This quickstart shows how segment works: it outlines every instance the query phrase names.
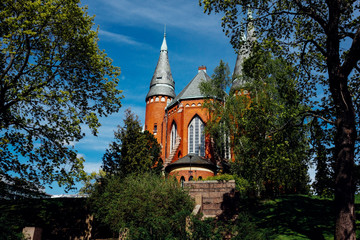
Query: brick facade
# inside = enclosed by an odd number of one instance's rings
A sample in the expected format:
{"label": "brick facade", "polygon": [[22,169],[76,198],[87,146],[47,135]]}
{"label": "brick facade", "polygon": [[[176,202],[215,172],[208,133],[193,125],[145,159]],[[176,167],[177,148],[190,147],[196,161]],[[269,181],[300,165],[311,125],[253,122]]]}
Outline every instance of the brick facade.
{"label": "brick facade", "polygon": [[[206,71],[206,67],[202,66],[198,68],[198,73],[178,95],[175,94],[175,83],[172,77],[168,57],[168,53],[165,35],[160,52],[160,56],[151,81],[149,91],[145,99],[146,104],[145,123],[145,129],[154,134],[156,138],[162,147],[162,151],[161,156],[165,167],[174,163],[190,154],[195,154],[202,157],[202,163],[197,167],[202,167],[205,171],[199,170],[199,173],[202,177],[215,174],[216,167],[208,167],[211,160],[211,147],[210,138],[205,136],[205,126],[209,116],[208,111],[202,107],[204,100],[199,88],[201,82],[211,80]],[[172,167],[172,175],[184,176],[187,180],[192,171],[184,170],[178,172]]]}

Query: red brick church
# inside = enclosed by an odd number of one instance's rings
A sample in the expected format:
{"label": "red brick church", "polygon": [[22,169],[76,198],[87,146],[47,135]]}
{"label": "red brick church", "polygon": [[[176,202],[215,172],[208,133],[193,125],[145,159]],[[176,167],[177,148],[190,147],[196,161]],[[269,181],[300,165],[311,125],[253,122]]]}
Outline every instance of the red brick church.
{"label": "red brick church", "polygon": [[[145,99],[146,103],[145,125],[145,129],[154,134],[156,138],[162,147],[162,158],[164,162],[165,171],[171,175],[175,176],[180,181],[185,181],[203,179],[209,176],[213,176],[218,172],[218,167],[212,157],[211,138],[205,135],[204,128],[209,117],[208,111],[201,107],[204,101],[204,97],[199,90],[199,84],[210,79],[205,66],[199,66],[197,73],[184,89],[177,96],[175,93],[175,84],[172,75],[168,57],[168,51],[165,34],[160,52],[160,56],[154,73],[150,83],[150,89]],[[245,55],[239,54],[237,60],[234,72],[234,76],[241,72],[242,64]],[[235,79],[234,84],[240,84]]]}

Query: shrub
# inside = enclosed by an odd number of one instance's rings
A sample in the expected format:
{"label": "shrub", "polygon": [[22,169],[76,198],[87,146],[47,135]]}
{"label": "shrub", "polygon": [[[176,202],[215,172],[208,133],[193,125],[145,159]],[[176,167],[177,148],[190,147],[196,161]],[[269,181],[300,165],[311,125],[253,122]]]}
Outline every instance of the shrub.
{"label": "shrub", "polygon": [[131,239],[169,239],[173,238],[180,239],[186,239],[186,233],[185,229],[186,223],[186,217],[189,216],[193,208],[194,204],[187,192],[184,191],[174,179],[165,179],[156,175],[148,173],[141,175],[131,175],[123,179],[115,176],[110,177],[104,182],[96,188],[95,192],[91,195],[90,200],[97,218],[106,224],[116,233],[127,228]]}
{"label": "shrub", "polygon": [[211,180],[224,181],[235,180],[236,184],[236,190],[239,191],[241,197],[242,196],[246,196],[251,186],[247,180],[236,175],[226,174],[219,174],[215,176],[211,176],[205,179],[206,180]]}

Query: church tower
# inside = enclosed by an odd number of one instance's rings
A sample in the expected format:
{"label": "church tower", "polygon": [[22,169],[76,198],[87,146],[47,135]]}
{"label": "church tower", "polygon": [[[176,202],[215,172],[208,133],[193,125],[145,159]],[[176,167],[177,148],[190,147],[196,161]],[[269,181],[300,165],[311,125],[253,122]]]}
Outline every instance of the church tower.
{"label": "church tower", "polygon": [[175,83],[173,79],[170,67],[168,56],[168,52],[166,40],[166,33],[164,33],[163,41],[161,47],[159,59],[153,75],[152,79],[150,83],[150,88],[145,100],[146,102],[145,125],[145,129],[154,134],[158,141],[161,145],[165,141],[163,132],[166,132],[166,127],[163,122],[165,114],[165,108],[175,97]]}
{"label": "church tower", "polygon": [[243,64],[245,60],[249,58],[251,54],[251,48],[254,43],[256,39],[254,32],[254,27],[251,21],[252,21],[252,16],[251,12],[248,12],[248,16],[249,22],[247,26],[246,35],[242,36],[244,44],[239,49],[233,74],[233,83],[230,90],[230,94],[234,93],[235,92],[240,93],[244,91],[243,87],[247,83],[245,82],[247,81],[242,78],[243,70]]}

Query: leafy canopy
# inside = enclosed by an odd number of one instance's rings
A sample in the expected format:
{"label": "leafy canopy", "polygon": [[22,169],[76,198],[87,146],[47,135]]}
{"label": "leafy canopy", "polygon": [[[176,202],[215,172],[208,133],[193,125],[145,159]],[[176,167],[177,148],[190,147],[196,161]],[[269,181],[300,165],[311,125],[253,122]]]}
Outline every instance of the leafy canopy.
{"label": "leafy canopy", "polygon": [[[308,157],[307,152],[308,148],[307,129],[300,124],[302,120],[298,115],[307,108],[299,103],[301,99],[296,89],[295,72],[291,65],[279,58],[273,58],[269,52],[265,52],[258,48],[255,48],[250,58],[245,61],[242,76],[236,76],[236,80],[244,83],[237,89],[232,87],[229,95],[224,95],[225,91],[232,86],[229,80],[227,66],[221,61],[219,65],[214,72],[213,80],[202,84],[201,89],[208,98],[205,105],[212,113],[210,121],[207,125],[208,132],[213,136],[225,136],[223,140],[230,140],[233,156],[232,172],[248,182],[252,191],[261,192],[272,195],[281,191],[288,192],[306,192],[308,179],[307,170]],[[220,97],[224,100],[212,100]],[[217,147],[221,151],[225,147]]]}
{"label": "leafy canopy", "polygon": [[97,31],[92,30],[93,24],[93,17],[88,16],[85,7],[80,7],[80,0],[41,0],[37,1],[27,0],[3,0],[0,4],[0,157],[0,180],[12,184],[14,178],[18,178],[38,184],[48,184],[55,181],[70,187],[81,175],[83,159],[77,157],[76,151],[71,147],[72,143],[78,141],[85,136],[81,128],[87,126],[95,136],[100,125],[97,117],[102,117],[118,111],[120,107],[121,91],[117,89],[118,79],[120,69],[112,65],[112,61],[98,46],[98,40]]}
{"label": "leafy canopy", "polygon": [[[236,49],[245,42],[240,38],[245,31],[248,22],[252,23],[255,27],[259,41],[263,44],[264,48],[271,48],[273,52],[289,61],[294,63],[299,71],[301,79],[299,83],[304,94],[312,105],[313,109],[308,114],[321,119],[324,129],[333,128],[334,137],[332,143],[334,147],[333,155],[334,161],[336,226],[335,231],[335,239],[356,239],[356,234],[354,194],[356,189],[355,180],[355,156],[359,151],[358,140],[360,121],[359,101],[360,47],[360,6],[358,1],[352,0],[318,0],[314,1],[286,0],[259,1],[255,0],[198,0],[204,7],[205,12],[223,12],[222,25],[226,34],[231,36],[231,42]],[[254,14],[247,14],[248,10]],[[328,114],[331,118],[326,118]]]}
{"label": "leafy canopy", "polygon": [[186,239],[186,234],[185,230],[186,222],[186,218],[191,212],[193,208],[193,202],[187,192],[183,190],[175,179],[165,178],[149,173],[145,173],[140,175],[135,174],[131,174],[124,178],[117,176],[112,176],[103,180],[107,181],[96,186],[96,190],[91,194],[90,201],[95,211],[95,216],[109,226],[116,234],[129,228],[130,239]]}

